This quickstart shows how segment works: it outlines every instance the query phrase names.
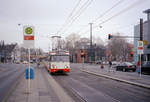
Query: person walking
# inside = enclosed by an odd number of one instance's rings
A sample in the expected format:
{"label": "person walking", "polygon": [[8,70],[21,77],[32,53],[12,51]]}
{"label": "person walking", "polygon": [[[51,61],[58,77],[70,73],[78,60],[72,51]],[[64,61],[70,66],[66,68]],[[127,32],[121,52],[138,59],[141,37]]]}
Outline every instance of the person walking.
{"label": "person walking", "polygon": [[140,75],[140,61],[138,61],[137,64],[137,71]]}
{"label": "person walking", "polygon": [[38,60],[37,62],[37,68],[41,67],[40,66],[40,62]]}
{"label": "person walking", "polygon": [[110,59],[109,64],[109,69],[108,69],[110,72],[112,65],[112,63]]}
{"label": "person walking", "polygon": [[102,61],[100,64],[101,69],[105,68],[104,67],[104,65]]}

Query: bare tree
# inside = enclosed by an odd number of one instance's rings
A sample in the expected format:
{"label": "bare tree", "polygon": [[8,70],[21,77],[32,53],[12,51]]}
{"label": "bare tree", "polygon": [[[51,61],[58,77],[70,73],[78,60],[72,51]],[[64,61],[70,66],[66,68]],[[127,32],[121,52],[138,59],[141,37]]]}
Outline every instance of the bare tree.
{"label": "bare tree", "polygon": [[67,49],[75,49],[75,43],[80,40],[80,35],[73,33],[71,34],[70,35],[66,37],[66,45]]}
{"label": "bare tree", "polygon": [[[126,61],[127,56],[129,52],[129,50],[132,50],[130,49],[129,48],[128,43],[126,39],[124,38],[113,38],[109,41],[108,42],[107,48],[111,53],[111,55],[110,56],[112,60],[121,60],[119,59],[124,60]],[[115,34],[118,36],[121,34],[119,33]]]}

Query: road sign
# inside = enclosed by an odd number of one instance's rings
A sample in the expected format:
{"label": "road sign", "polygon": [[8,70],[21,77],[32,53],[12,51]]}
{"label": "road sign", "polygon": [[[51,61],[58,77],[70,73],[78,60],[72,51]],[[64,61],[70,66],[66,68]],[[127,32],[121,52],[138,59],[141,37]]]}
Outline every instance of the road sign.
{"label": "road sign", "polygon": [[138,41],[138,54],[143,54],[144,53],[143,49],[144,50],[143,44],[144,46],[143,41]]}
{"label": "road sign", "polygon": [[32,26],[25,26],[23,27],[24,41],[24,47],[27,48],[34,48],[34,27]]}
{"label": "road sign", "polygon": [[148,44],[147,40],[142,41],[144,42],[144,45],[147,45]]}

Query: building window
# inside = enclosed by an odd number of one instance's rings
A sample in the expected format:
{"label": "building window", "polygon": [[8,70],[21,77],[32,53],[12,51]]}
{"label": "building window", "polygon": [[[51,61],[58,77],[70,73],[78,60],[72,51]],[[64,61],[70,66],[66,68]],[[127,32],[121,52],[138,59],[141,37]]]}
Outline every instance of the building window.
{"label": "building window", "polygon": [[150,44],[149,45],[148,43],[147,48],[150,49]]}
{"label": "building window", "polygon": [[147,60],[150,61],[150,54],[147,55]]}

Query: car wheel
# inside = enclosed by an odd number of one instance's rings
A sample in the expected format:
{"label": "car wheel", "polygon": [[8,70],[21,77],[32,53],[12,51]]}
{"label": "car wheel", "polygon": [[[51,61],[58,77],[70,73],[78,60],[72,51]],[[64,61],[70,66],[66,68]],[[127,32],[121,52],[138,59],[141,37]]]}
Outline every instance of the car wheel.
{"label": "car wheel", "polygon": [[116,70],[117,71],[118,71],[117,67]]}
{"label": "car wheel", "polygon": [[127,69],[123,68],[123,72],[126,72],[126,70]]}

